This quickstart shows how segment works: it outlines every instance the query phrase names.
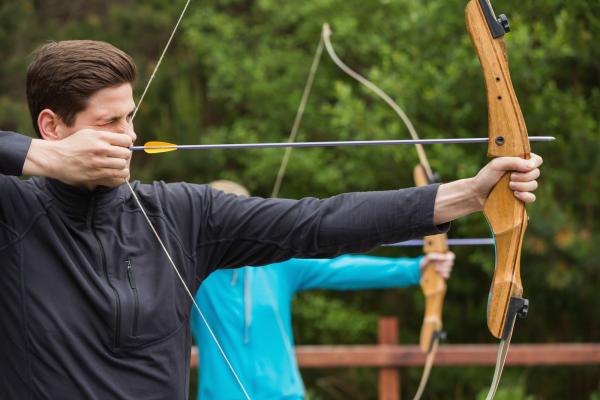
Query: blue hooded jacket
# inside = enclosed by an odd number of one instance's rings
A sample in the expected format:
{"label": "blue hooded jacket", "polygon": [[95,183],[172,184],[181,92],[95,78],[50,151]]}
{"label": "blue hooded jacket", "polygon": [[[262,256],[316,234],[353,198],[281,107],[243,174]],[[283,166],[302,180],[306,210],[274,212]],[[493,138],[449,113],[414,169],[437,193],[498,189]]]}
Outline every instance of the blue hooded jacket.
{"label": "blue hooded jacket", "polygon": [[[353,290],[395,288],[418,284],[420,277],[420,258],[391,258],[347,255],[331,259],[294,259],[260,268],[248,267],[230,270],[214,271],[202,284],[196,295],[196,300],[252,400],[283,399],[304,399],[304,388],[294,352],[291,318],[291,306],[294,295],[298,292],[313,289]],[[192,331],[200,353],[198,389],[198,399],[238,400],[245,397],[239,387],[198,314],[194,309],[192,321]]]}

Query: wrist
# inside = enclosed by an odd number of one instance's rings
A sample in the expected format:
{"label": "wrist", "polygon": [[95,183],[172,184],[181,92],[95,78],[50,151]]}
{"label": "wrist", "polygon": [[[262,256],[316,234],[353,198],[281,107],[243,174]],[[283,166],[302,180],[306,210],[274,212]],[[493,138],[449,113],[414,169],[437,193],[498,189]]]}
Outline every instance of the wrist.
{"label": "wrist", "polygon": [[463,180],[465,184],[465,192],[468,198],[464,200],[468,202],[468,207],[472,210],[471,213],[482,211],[487,197],[485,194],[481,194],[478,188],[477,179],[474,177]]}
{"label": "wrist", "polygon": [[425,255],[417,258],[418,262],[418,265],[420,274],[422,274],[427,264]]}
{"label": "wrist", "polygon": [[434,217],[434,223],[438,225],[449,222],[466,215],[483,210],[483,202],[486,200],[478,196],[476,182],[474,178],[468,178],[440,185],[438,191],[435,202]]}
{"label": "wrist", "polygon": [[48,145],[45,140],[39,139],[33,139],[23,165],[23,175],[40,176],[44,175],[44,171],[47,171],[49,163],[48,158]]}
{"label": "wrist", "polygon": [[43,176],[54,177],[54,173],[56,169],[53,161],[55,153],[54,148],[54,142],[40,139],[33,139],[23,168],[23,173],[27,175],[36,176]]}

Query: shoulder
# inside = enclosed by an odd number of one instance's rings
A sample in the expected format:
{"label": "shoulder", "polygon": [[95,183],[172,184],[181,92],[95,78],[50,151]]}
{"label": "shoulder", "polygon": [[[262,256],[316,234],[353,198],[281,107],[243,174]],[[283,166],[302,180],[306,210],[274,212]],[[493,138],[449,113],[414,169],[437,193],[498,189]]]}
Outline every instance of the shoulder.
{"label": "shoulder", "polygon": [[43,189],[43,180],[38,178],[25,180],[16,177],[0,175],[0,244],[12,240],[20,235],[26,230],[41,216],[45,214],[52,201],[50,197],[46,195]]}
{"label": "shoulder", "polygon": [[26,180],[11,176],[0,175],[0,207],[12,207],[16,210],[26,209],[30,212],[34,211],[30,207],[38,206],[43,208],[44,205],[48,206],[50,199],[44,189],[45,181],[41,178],[35,178]]}
{"label": "shoulder", "polygon": [[[210,200],[212,196],[212,191],[207,185],[191,184],[183,182],[171,183],[167,183],[163,181],[157,181],[147,184],[142,183],[138,181],[133,181],[131,185],[136,194],[144,206],[148,208],[147,212],[160,211],[175,211],[184,209],[191,206],[196,206]],[[130,192],[125,188],[125,201],[134,202]]]}

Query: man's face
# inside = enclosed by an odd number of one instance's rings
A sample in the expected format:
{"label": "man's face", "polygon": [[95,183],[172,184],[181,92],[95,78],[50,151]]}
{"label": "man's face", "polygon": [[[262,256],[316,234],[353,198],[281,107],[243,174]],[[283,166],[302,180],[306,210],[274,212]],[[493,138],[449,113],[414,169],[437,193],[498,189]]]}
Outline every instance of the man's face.
{"label": "man's face", "polygon": [[134,141],[136,137],[133,126],[132,118],[135,107],[135,103],[133,99],[132,88],[131,84],[122,84],[122,85],[100,90],[91,97],[85,110],[77,114],[73,125],[69,127],[63,126],[60,136],[64,138],[84,128],[128,134]]}
{"label": "man's face", "polygon": [[[129,84],[123,84],[118,86],[102,89],[89,98],[86,109],[78,113],[72,126],[65,125],[60,118],[54,117],[49,118],[55,122],[49,124],[53,130],[53,135],[48,135],[51,140],[58,140],[66,138],[83,129],[89,129],[101,131],[105,131],[127,135],[131,137],[134,142],[136,138],[132,121],[135,105],[132,94],[132,86]],[[89,182],[84,185],[90,189],[100,185],[105,186],[115,186],[114,180],[105,179]],[[127,161],[127,168],[129,168],[130,158]],[[47,116],[51,114],[43,114]]]}

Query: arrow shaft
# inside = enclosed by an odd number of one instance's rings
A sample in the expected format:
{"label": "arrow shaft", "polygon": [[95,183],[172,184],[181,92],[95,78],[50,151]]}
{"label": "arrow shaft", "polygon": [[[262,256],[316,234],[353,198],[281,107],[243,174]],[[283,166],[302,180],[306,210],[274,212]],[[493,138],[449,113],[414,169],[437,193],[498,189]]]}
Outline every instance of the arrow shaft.
{"label": "arrow shaft", "polygon": [[[486,143],[490,140],[486,137],[478,138],[460,138],[405,140],[370,140],[348,141],[326,141],[304,142],[283,142],[261,143],[242,143],[220,144],[183,145],[161,146],[132,146],[129,150],[138,151],[147,149],[166,150],[172,149],[183,150],[199,150],[222,149],[242,149],[265,148],[290,148],[313,147],[337,147],[360,146],[395,145],[411,145],[420,144],[424,145],[441,144],[463,144]],[[552,141],[556,138],[549,136],[533,136],[528,138],[533,142],[547,142]]]}
{"label": "arrow shaft", "polygon": [[[496,244],[493,238],[466,238],[464,239],[448,239],[447,243],[450,246],[467,246],[490,245]],[[424,246],[424,240],[409,240],[407,241],[390,244],[383,245],[383,247],[401,247]]]}

